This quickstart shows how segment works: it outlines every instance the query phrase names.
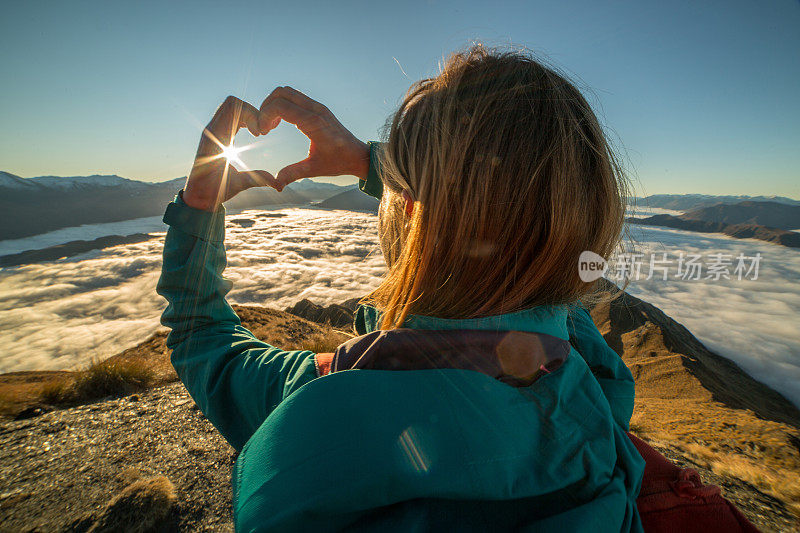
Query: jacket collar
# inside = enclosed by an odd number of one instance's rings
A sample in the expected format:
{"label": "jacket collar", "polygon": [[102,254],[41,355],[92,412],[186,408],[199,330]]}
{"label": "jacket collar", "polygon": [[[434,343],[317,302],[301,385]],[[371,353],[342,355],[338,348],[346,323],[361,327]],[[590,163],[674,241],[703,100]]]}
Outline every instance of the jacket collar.
{"label": "jacket collar", "polygon": [[[419,315],[410,315],[403,326],[403,328],[425,330],[477,330],[500,331],[515,331],[545,334],[565,340],[569,339],[567,324],[568,306],[539,306],[513,313],[468,319],[448,319]],[[359,336],[379,330],[380,313],[375,307],[361,304],[356,312],[355,317],[354,327]]]}
{"label": "jacket collar", "polygon": [[393,370],[457,369],[479,371],[515,387],[528,386],[542,375],[552,372],[561,366],[570,352],[566,322],[567,310],[564,306],[544,306],[509,314],[472,319],[445,319],[415,315],[408,318],[404,328],[384,331],[378,329],[380,314],[373,306],[361,305],[356,313],[354,327],[359,336],[339,346],[334,353],[317,354],[315,361],[318,376],[341,370],[356,369]]}
{"label": "jacket collar", "polygon": [[470,370],[483,373],[514,387],[528,386],[541,376],[559,368],[566,359],[570,351],[569,341],[545,334],[514,331],[461,330],[428,330],[401,328],[390,330],[378,330],[355,338],[337,347],[335,353],[317,361],[317,369],[320,374],[352,369],[389,370],[417,370],[450,369]]}

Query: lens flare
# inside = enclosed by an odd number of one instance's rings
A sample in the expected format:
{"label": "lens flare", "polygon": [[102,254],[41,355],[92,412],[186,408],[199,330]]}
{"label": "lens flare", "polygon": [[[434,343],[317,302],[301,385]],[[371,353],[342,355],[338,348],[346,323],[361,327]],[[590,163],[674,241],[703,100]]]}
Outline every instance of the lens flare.
{"label": "lens flare", "polygon": [[239,156],[240,153],[247,149],[247,147],[235,147],[232,145],[228,146],[223,146],[222,149],[221,157],[225,158],[229,163],[234,165],[240,168],[245,167],[244,163]]}

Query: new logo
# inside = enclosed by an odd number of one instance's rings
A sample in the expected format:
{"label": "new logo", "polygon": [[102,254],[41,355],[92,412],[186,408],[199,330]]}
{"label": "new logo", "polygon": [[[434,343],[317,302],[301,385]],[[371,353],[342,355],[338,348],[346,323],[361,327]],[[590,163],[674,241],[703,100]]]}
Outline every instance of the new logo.
{"label": "new logo", "polygon": [[603,257],[591,251],[582,251],[579,257],[578,267],[580,279],[585,282],[592,282],[602,277],[608,269],[608,263]]}

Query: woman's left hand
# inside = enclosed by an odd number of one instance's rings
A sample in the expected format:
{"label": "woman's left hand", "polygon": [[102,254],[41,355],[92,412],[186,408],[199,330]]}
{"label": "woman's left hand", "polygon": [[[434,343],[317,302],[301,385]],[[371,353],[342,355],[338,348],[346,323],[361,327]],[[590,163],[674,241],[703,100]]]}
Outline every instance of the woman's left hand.
{"label": "woman's left hand", "polygon": [[184,202],[192,208],[213,211],[221,204],[245,189],[258,186],[271,186],[279,189],[276,179],[268,171],[239,171],[233,167],[223,155],[224,148],[231,145],[236,134],[242,128],[247,127],[254,136],[259,134],[259,113],[254,106],[230,95],[219,107],[202,134],[193,166],[186,183],[182,196]]}
{"label": "woman's left hand", "polygon": [[369,163],[369,150],[367,144],[357,139],[350,131],[345,128],[327,107],[290,87],[278,87],[265,99],[259,110],[258,125],[261,134],[265,134],[277,127],[282,119],[294,125],[310,139],[308,158],[287,166],[280,170],[276,178],[278,191],[290,183],[303,178],[324,176],[353,175],[362,180],[366,180]]}

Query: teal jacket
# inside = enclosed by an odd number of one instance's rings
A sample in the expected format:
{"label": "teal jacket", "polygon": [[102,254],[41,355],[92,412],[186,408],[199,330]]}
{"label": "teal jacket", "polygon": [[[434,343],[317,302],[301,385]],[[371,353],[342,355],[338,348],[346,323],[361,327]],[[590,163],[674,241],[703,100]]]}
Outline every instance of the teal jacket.
{"label": "teal jacket", "polygon": [[[239,454],[233,470],[234,521],[239,531],[332,531],[341,529],[395,531],[465,530],[586,531],[642,531],[635,503],[645,463],[625,434],[633,410],[634,386],[631,374],[614,351],[607,346],[585,309],[547,306],[504,315],[465,320],[411,316],[404,327],[426,330],[468,329],[543,333],[571,341],[573,348],[561,367],[527,387],[515,388],[474,370],[446,369],[399,371],[355,369],[320,375],[313,351],[285,351],[260,341],[244,327],[225,298],[232,284],[222,276],[226,263],[224,243],[224,207],[213,213],[191,209],[178,196],[167,208],[164,219],[168,226],[158,292],[169,301],[161,322],[172,329],[167,341],[176,371],[199,407]],[[358,333],[375,331],[379,312],[362,305],[355,318]],[[372,144],[373,165],[362,189],[379,197],[381,189],[374,157],[378,145]]]}

